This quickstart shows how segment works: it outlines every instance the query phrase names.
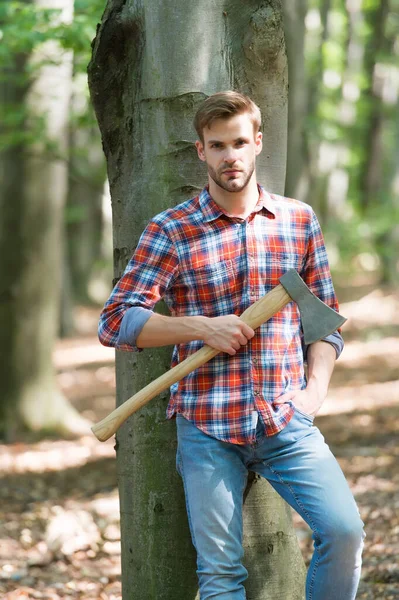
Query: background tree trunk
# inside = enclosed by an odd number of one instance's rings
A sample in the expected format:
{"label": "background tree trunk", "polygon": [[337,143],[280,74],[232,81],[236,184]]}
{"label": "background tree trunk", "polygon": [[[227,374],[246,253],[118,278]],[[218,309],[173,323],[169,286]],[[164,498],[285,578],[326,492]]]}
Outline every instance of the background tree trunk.
{"label": "background tree trunk", "polygon": [[316,62],[311,65],[309,74],[307,95],[308,99],[307,106],[307,117],[309,125],[306,131],[305,136],[307,167],[309,173],[307,191],[306,197],[300,198],[311,205],[317,213],[319,220],[323,225],[327,211],[327,190],[328,182],[326,173],[320,173],[318,165],[321,139],[316,122],[317,106],[319,102],[322,88],[323,74],[325,66],[324,46],[328,37],[328,17],[332,0],[320,0],[319,10],[321,31],[319,35],[315,52],[316,57]]}
{"label": "background tree trunk", "polygon": [[388,15],[388,0],[381,0],[373,10],[366,12],[366,21],[373,32],[368,44],[365,48],[364,61],[365,65],[365,75],[367,79],[367,88],[364,93],[368,96],[369,104],[368,125],[364,133],[364,143],[367,150],[360,174],[361,206],[364,215],[372,203],[373,199],[381,187],[383,155],[382,149],[383,107],[381,96],[381,81],[378,81],[378,76],[376,72],[376,67],[382,51],[388,44],[385,35],[386,20]]}
{"label": "background tree trunk", "polygon": [[302,199],[306,197],[309,183],[308,179],[309,175],[307,166],[305,136],[307,109],[307,85],[305,71],[305,57],[304,53],[305,31],[305,18],[307,10],[307,0],[297,0],[293,2],[289,0],[283,0],[284,26],[288,62],[289,84],[288,109],[288,134],[287,157],[287,169],[285,185],[285,194],[289,197]]}
{"label": "background tree trunk", "polygon": [[[88,423],[69,405],[56,386],[52,361],[52,352],[57,330],[62,263],[62,227],[67,171],[65,157],[67,150],[66,128],[70,95],[72,56],[70,52],[61,53],[59,43],[52,41],[44,44],[30,59],[36,65],[35,78],[28,91],[24,90],[23,98],[28,106],[29,117],[25,125],[28,133],[41,118],[45,130],[41,138],[37,137],[30,146],[19,146],[10,151],[8,158],[14,160],[12,167],[4,171],[6,195],[2,197],[2,224],[0,257],[3,277],[0,309],[2,326],[1,346],[4,352],[0,367],[3,393],[1,427],[4,435],[9,437],[14,427],[24,426],[32,430],[47,430],[77,433],[88,430]],[[38,1],[37,6],[61,9],[60,20],[71,21],[73,10],[73,0],[54,0],[50,3]],[[25,67],[21,63],[21,75]]]}
{"label": "background tree trunk", "polygon": [[104,157],[101,146],[100,133],[94,119],[93,110],[86,92],[86,77],[82,72],[74,75],[72,102],[71,108],[72,116],[69,132],[69,143],[70,153],[68,183],[67,220],[68,256],[71,274],[73,298],[75,302],[84,303],[90,302],[89,285],[95,263],[101,261],[102,255],[101,249],[103,226],[102,201],[106,176],[106,169]]}
{"label": "background tree trunk", "polygon": [[[205,166],[198,160],[194,146],[195,136],[192,119],[198,104],[208,95],[224,89],[237,89],[250,95],[261,108],[263,116],[264,148],[258,162],[258,179],[271,191],[283,194],[285,177],[287,118],[287,70],[280,1],[259,2],[176,0],[172,5],[161,0],[134,1],[109,0],[95,42],[89,73],[89,83],[106,153],[113,208],[115,277],[121,275],[144,227],[153,215],[196,194],[206,182]],[[175,471],[175,425],[164,420],[168,396],[166,392],[130,418],[117,434],[117,460],[121,510],[123,600],[194,600],[197,588],[194,551],[191,545],[185,512],[182,485]],[[265,481],[260,481],[249,490],[245,511],[246,563],[250,573],[247,589],[248,600],[282,599],[303,599],[303,563],[293,528],[284,503]],[[117,400],[118,404],[170,367],[170,349],[148,349],[140,355],[117,353]]]}

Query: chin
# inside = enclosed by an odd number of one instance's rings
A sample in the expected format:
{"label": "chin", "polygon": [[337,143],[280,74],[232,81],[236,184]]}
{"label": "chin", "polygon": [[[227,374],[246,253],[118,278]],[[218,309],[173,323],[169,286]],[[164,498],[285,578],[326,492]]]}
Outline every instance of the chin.
{"label": "chin", "polygon": [[237,182],[239,181],[229,184],[231,185],[226,185],[224,189],[231,192],[241,192],[246,186],[246,184],[242,182]]}

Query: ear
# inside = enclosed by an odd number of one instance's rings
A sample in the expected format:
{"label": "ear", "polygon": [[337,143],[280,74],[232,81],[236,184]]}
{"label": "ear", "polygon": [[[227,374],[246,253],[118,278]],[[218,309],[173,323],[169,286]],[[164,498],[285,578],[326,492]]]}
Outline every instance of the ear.
{"label": "ear", "polygon": [[255,154],[258,155],[261,153],[263,145],[262,138],[262,132],[257,132],[256,136],[255,137]]}
{"label": "ear", "polygon": [[198,156],[201,161],[206,161],[203,143],[199,140],[198,139],[195,143],[196,148],[197,150]]}

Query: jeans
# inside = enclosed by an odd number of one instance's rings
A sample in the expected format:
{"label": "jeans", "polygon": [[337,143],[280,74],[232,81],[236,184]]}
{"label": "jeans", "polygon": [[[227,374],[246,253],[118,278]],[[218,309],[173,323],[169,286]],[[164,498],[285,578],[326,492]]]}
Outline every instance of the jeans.
{"label": "jeans", "polygon": [[312,418],[296,409],[291,421],[279,434],[269,437],[263,436],[263,425],[258,422],[256,443],[242,446],[220,441],[205,434],[182,416],[177,414],[177,432],[178,436],[177,469],[183,480],[190,531],[197,554],[197,570],[201,600],[245,600],[244,582],[248,574],[242,563],[242,505],[248,470],[265,477],[285,501],[299,513],[313,531],[314,551],[306,581],[306,600],[351,600],[355,598],[360,576],[364,530],[355,501],[340,467]]}

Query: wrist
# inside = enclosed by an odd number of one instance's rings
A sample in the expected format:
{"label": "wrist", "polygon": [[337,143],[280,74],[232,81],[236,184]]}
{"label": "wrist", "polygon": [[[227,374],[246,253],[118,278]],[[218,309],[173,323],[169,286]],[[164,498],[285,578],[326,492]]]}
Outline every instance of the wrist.
{"label": "wrist", "polygon": [[321,402],[325,399],[327,395],[328,387],[325,383],[313,375],[308,378],[307,385],[307,389],[310,393],[315,395]]}
{"label": "wrist", "polygon": [[211,331],[211,326],[210,328],[211,320],[209,317],[201,316],[190,317],[190,324],[192,327],[193,335],[195,336],[194,339],[199,339],[203,341],[207,338]]}

